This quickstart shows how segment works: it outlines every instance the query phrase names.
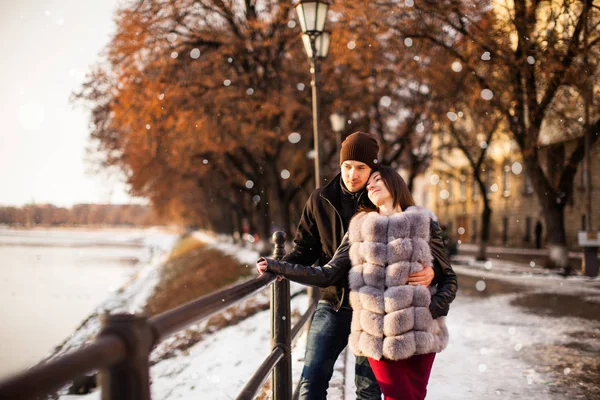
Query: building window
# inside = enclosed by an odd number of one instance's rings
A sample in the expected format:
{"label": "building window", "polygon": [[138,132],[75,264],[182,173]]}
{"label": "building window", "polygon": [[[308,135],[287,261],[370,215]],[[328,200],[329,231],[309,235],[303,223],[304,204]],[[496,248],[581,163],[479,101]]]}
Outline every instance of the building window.
{"label": "building window", "polygon": [[526,172],[522,175],[524,175],[524,188],[523,193],[527,195],[529,195],[533,193],[534,192],[532,182],[529,173]]}
{"label": "building window", "polygon": [[492,174],[493,172],[491,167],[487,166],[485,169],[485,178],[486,194],[489,198],[491,196],[492,192],[497,191],[497,186],[496,184],[495,189],[494,191],[492,180],[493,182],[493,178]]}
{"label": "building window", "polygon": [[503,196],[505,197],[509,197],[510,195],[510,167],[509,165],[505,165],[503,169]]}
{"label": "building window", "polygon": [[478,242],[477,241],[477,221],[474,217],[472,220],[472,234],[471,241],[474,243]]}
{"label": "building window", "polygon": [[503,217],[503,223],[502,240],[503,244],[505,244],[506,245],[508,241],[508,217]]}
{"label": "building window", "polygon": [[581,230],[584,231],[586,230],[586,216],[584,213],[581,217]]}
{"label": "building window", "polygon": [[478,201],[479,199],[479,186],[477,181],[474,177],[472,180],[472,200],[474,201]]}
{"label": "building window", "polygon": [[578,186],[580,190],[585,190],[587,186],[586,172],[585,163],[581,163],[581,165],[578,172],[579,176],[579,184]]}
{"label": "building window", "polygon": [[525,234],[523,240],[528,243],[529,242],[531,241],[532,227],[532,218],[530,217],[526,217],[525,226]]}
{"label": "building window", "polygon": [[460,177],[460,200],[461,202],[465,202],[467,197],[467,191],[466,176],[462,175]]}

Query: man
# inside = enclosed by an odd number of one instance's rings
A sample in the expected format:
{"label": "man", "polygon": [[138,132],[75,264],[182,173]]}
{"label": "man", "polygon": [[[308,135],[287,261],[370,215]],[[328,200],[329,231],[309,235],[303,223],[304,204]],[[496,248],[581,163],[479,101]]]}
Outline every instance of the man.
{"label": "man", "polygon": [[[287,262],[306,265],[324,265],[329,262],[340,244],[347,230],[351,218],[363,204],[369,202],[365,188],[372,169],[376,165],[379,147],[374,137],[364,132],[355,132],[347,137],[342,144],[340,155],[341,172],[329,183],[313,192],[310,196],[303,210],[294,239],[294,249],[283,259]],[[347,345],[350,329],[352,312],[349,303],[345,279],[322,291],[322,297],[316,309],[308,335],[307,345],[300,385],[300,399],[325,399],[335,363],[339,355]],[[358,399],[381,399],[381,392],[366,357],[356,357],[355,378]],[[430,266],[422,271],[409,276],[409,282],[430,285],[435,273]]]}

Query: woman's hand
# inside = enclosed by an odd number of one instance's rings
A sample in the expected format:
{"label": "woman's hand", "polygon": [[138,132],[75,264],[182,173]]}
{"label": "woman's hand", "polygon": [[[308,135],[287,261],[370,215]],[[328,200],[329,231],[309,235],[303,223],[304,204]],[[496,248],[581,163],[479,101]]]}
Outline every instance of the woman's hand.
{"label": "woman's hand", "polygon": [[268,265],[266,260],[262,259],[256,263],[256,269],[259,275],[260,276],[261,276],[267,271],[267,267]]}
{"label": "woman's hand", "polygon": [[[256,264],[256,269],[260,277],[261,276],[268,270],[268,265],[266,260],[264,259],[260,259]],[[278,281],[280,281],[284,279],[284,277],[280,275],[278,275],[277,278]]]}
{"label": "woman's hand", "polygon": [[422,264],[424,268],[420,271],[409,274],[407,282],[410,285],[415,285],[413,286],[420,285],[429,286],[433,280],[435,275],[434,271],[432,266]]}

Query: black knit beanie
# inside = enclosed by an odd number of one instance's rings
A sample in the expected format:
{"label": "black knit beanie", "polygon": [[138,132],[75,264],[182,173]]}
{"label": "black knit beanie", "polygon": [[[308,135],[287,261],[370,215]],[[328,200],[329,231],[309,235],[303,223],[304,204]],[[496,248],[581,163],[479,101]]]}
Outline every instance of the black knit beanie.
{"label": "black knit beanie", "polygon": [[377,142],[374,136],[364,132],[359,131],[351,134],[344,140],[341,146],[340,157],[340,165],[345,161],[350,160],[362,162],[368,165],[370,168],[374,168],[377,162],[379,147]]}

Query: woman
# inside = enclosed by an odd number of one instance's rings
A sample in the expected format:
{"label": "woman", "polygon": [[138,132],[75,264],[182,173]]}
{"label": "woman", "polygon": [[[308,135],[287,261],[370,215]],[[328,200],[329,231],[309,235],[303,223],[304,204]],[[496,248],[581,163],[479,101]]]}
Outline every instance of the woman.
{"label": "woman", "polygon": [[[353,217],[344,241],[330,262],[323,267],[308,267],[262,258],[256,263],[259,274],[269,271],[298,282],[320,286],[326,286],[346,272],[350,291],[350,304],[353,309],[352,324],[349,345],[355,354],[367,356],[386,399],[416,400],[425,398],[428,380],[436,353],[442,351],[448,343],[448,332],[444,320],[457,289],[455,273],[449,267],[445,269],[436,289],[408,283],[408,274],[423,269],[423,265],[432,265],[434,258],[430,244],[432,221],[436,220],[435,215],[426,209],[414,206],[414,201],[404,181],[397,172],[388,167],[379,167],[371,176],[367,184],[368,197],[377,209],[361,211]],[[436,251],[435,256],[441,264],[449,265],[444,253]],[[346,268],[348,256],[351,262],[351,269]]]}

